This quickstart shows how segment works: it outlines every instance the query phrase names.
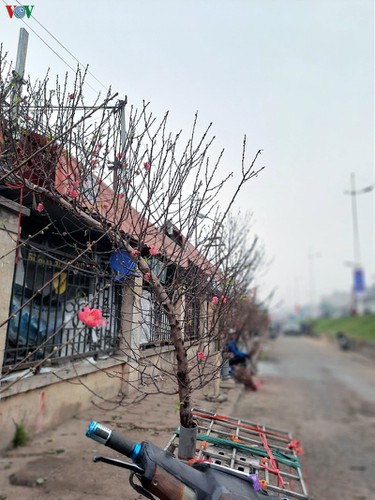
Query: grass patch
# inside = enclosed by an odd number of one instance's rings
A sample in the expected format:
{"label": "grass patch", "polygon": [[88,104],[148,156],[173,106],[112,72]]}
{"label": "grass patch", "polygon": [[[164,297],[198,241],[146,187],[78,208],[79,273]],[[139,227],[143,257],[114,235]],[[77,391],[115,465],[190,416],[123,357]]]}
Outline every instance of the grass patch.
{"label": "grass patch", "polygon": [[335,336],[338,331],[342,331],[349,337],[365,340],[375,340],[375,315],[371,314],[372,315],[356,316],[349,316],[336,319],[319,319],[313,323],[313,329],[315,333],[320,334],[329,334],[327,335]]}
{"label": "grass patch", "polygon": [[15,430],[14,435],[12,440],[12,444],[14,448],[26,445],[28,441],[29,437],[23,422],[18,423],[14,422],[15,426]]}
{"label": "grass patch", "polygon": [[54,449],[47,451],[47,454],[52,455],[56,455],[64,453],[66,451],[63,449]]}

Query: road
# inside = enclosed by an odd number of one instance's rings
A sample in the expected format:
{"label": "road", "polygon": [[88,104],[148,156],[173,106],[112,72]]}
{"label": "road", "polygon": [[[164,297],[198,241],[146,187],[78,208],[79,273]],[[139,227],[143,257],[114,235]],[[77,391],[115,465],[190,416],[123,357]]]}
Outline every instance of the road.
{"label": "road", "polygon": [[240,418],[291,431],[294,438],[300,440],[305,452],[302,458],[304,475],[308,482],[309,498],[313,500],[375,500],[375,362],[354,352],[341,352],[335,344],[323,339],[285,336],[270,342],[265,359],[260,362],[258,378],[264,379],[264,384],[257,393],[245,393],[237,403],[233,414]]}

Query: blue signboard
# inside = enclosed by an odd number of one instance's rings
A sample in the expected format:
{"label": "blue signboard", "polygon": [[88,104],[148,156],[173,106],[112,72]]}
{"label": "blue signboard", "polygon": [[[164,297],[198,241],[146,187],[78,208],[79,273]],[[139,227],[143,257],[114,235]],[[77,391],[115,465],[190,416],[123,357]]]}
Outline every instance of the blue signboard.
{"label": "blue signboard", "polygon": [[120,249],[111,254],[110,260],[110,265],[113,271],[116,273],[115,280],[118,281],[122,280],[126,276],[137,276],[133,271],[135,270],[136,264],[125,250]]}
{"label": "blue signboard", "polygon": [[364,273],[362,269],[358,268],[357,267],[354,271],[353,278],[353,289],[355,293],[360,293],[365,291],[365,286]]}

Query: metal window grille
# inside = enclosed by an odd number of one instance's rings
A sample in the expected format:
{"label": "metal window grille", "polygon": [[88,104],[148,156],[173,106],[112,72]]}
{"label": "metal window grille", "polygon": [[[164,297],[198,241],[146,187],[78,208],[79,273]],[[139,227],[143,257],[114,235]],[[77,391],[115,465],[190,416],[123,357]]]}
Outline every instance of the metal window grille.
{"label": "metal window grille", "polygon": [[154,294],[148,290],[143,290],[141,301],[141,331],[140,344],[143,348],[171,343],[171,338],[169,322],[166,314],[162,308],[155,299]]}
{"label": "metal window grille", "polygon": [[[69,258],[34,248],[23,248],[21,261],[16,265],[13,282],[8,326],[4,362],[5,372],[12,367],[23,368],[39,362],[44,359],[67,358],[114,352],[117,346],[118,316],[118,302],[116,290],[117,286],[111,282],[110,278],[93,271],[85,261],[77,261],[68,266]],[[106,319],[106,326],[88,329],[78,318],[78,312],[86,306],[99,308]]]}
{"label": "metal window grille", "polygon": [[189,295],[185,295],[185,334],[188,339],[195,339],[199,338],[200,320],[200,303],[199,299],[195,296]]}

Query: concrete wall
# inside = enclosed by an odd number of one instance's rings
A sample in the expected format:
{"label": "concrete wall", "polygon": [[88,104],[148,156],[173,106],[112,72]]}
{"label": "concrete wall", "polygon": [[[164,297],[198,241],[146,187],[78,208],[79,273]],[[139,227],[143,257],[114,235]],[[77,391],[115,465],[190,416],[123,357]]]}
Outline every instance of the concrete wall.
{"label": "concrete wall", "polygon": [[[23,423],[27,432],[30,437],[43,432],[47,429],[56,427],[64,421],[85,410],[91,410],[93,402],[104,404],[100,396],[109,400],[116,399],[119,394],[129,394],[128,403],[136,392],[136,385],[143,381],[150,381],[164,369],[170,372],[175,366],[175,354],[173,346],[165,346],[159,349],[151,349],[140,353],[140,366],[148,366],[142,379],[138,378],[137,382],[133,380],[131,390],[126,389],[128,374],[128,365],[125,361],[109,359],[95,362],[91,359],[80,360],[69,362],[58,368],[49,368],[43,373],[22,377],[27,371],[18,374],[19,379],[12,386],[12,379],[2,384],[2,395],[0,405],[0,419],[2,423],[2,431],[0,435],[0,450],[10,447],[15,430],[15,423]],[[217,375],[204,392],[211,396],[217,396],[219,391]],[[205,374],[213,372],[217,361],[214,355],[206,366]],[[196,349],[192,348],[189,352],[189,358],[196,358]],[[159,383],[163,384],[160,378]]]}
{"label": "concrete wall", "polygon": [[[0,419],[2,423],[2,432],[0,436],[0,449],[8,448],[11,444],[15,429],[14,423],[23,423],[29,437],[57,426],[67,419],[71,418],[79,412],[91,407],[92,401],[101,402],[94,394],[102,395],[109,399],[116,397],[121,390],[122,379],[121,381],[122,365],[108,367],[104,366],[114,361],[107,360],[101,364],[100,370],[95,366],[87,373],[87,362],[82,361],[76,364],[76,369],[70,372],[77,371],[78,376],[73,377],[66,373],[66,369],[61,369],[42,374],[38,374],[19,380],[13,386],[11,380],[1,385],[3,390],[0,406]],[[59,380],[64,378],[65,371],[65,380]]]}
{"label": "concrete wall", "polygon": [[[10,446],[14,435],[15,427],[14,423],[23,423],[30,437],[56,426],[83,411],[92,408],[92,402],[102,403],[101,396],[107,399],[115,399],[120,393],[129,396],[125,399],[130,402],[140,384],[147,384],[162,374],[163,370],[173,373],[176,368],[174,346],[164,346],[160,348],[148,349],[139,353],[139,366],[145,369],[141,378],[138,371],[129,378],[131,367],[122,354],[116,356],[116,361],[110,358],[105,360],[95,361],[91,358],[77,361],[67,361],[65,365],[56,368],[52,367],[44,368],[42,373],[33,375],[27,370],[17,374],[19,380],[9,379],[1,385],[0,419],[2,423],[2,432],[0,436],[0,450]],[[216,375],[204,392],[213,397],[218,394],[218,379]],[[217,361],[213,355],[205,368],[205,376],[217,370]],[[193,347],[189,351],[189,358],[195,361],[197,348]],[[162,384],[162,378],[157,381]],[[23,378],[25,374],[29,375]]]}
{"label": "concrete wall", "polygon": [[[0,274],[1,278],[0,283],[1,288],[0,301],[0,324],[7,320],[9,315],[9,311],[16,254],[15,252],[18,230],[18,217],[20,210],[23,215],[29,215],[30,211],[22,207],[18,204],[5,198],[0,195],[0,257],[4,257],[0,261]],[[2,326],[0,326],[0,368],[3,364],[7,327],[7,322]]]}
{"label": "concrete wall", "polygon": [[159,369],[170,371],[175,363],[175,354],[172,346],[166,346],[159,349],[152,349],[140,353],[140,366],[146,367],[142,379],[138,371],[129,379],[129,372],[131,368],[125,359],[121,361],[122,354],[116,356],[116,361],[110,358],[105,360],[95,361],[91,358],[82,360],[68,361],[63,366],[44,368],[42,373],[32,375],[29,370],[25,370],[5,379],[1,386],[0,419],[2,423],[2,432],[0,436],[0,449],[8,448],[11,444],[15,429],[14,423],[23,423],[30,437],[51,428],[56,427],[65,420],[71,418],[80,412],[91,408],[93,402],[102,403],[101,396],[109,400],[114,399],[120,394],[128,395],[130,399],[134,396],[140,383],[150,380],[161,373]]}

